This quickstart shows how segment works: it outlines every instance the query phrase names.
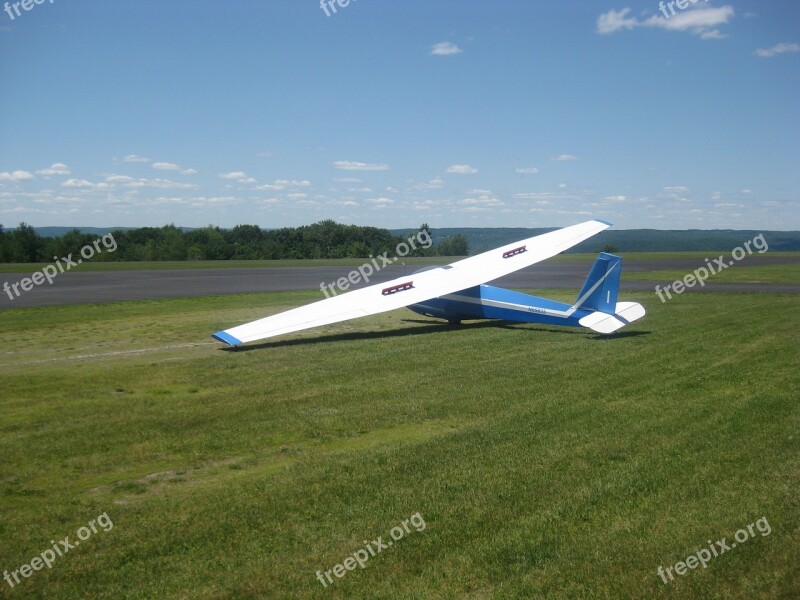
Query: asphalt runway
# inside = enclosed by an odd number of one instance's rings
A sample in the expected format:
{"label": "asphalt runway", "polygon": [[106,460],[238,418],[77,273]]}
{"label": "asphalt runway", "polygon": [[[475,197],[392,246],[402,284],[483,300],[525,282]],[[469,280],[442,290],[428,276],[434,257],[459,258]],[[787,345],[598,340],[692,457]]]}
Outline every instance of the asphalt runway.
{"label": "asphalt runway", "polygon": [[[82,272],[77,270],[58,275],[52,285],[37,286],[12,300],[7,294],[0,291],[0,310],[13,308],[163,299],[250,293],[308,290],[320,290],[320,283],[334,283],[339,277],[345,277],[355,267],[338,266],[334,267],[221,268],[165,270]],[[538,264],[495,281],[493,285],[521,289],[573,289],[577,292],[587,276],[591,262]],[[623,290],[652,291],[657,283],[664,285],[669,281],[624,281],[624,272],[675,269],[689,273],[704,264],[696,259],[654,259],[650,260],[631,260],[623,262]],[[744,283],[728,284],[713,283],[713,275],[703,288],[696,286],[686,292],[713,291],[800,293],[800,285]],[[384,269],[371,278],[370,283],[379,283],[413,273],[420,267],[397,264]],[[798,264],[797,258],[762,256],[750,261],[749,265],[784,264]],[[0,286],[4,282],[12,284],[32,274],[28,273],[2,273],[0,264]],[[747,268],[749,262],[745,259],[734,268]]]}

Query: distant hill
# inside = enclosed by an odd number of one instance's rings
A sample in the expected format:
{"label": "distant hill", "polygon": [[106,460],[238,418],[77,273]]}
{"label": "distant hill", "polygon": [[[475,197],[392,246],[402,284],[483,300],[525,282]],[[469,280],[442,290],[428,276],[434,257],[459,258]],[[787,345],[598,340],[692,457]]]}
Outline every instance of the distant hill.
{"label": "distant hill", "polygon": [[[763,233],[771,251],[800,251],[800,231],[728,230],[662,230],[644,229],[616,230],[612,229],[603,232],[572,248],[567,252],[598,252],[607,246],[613,246],[618,252],[643,252],[712,251],[728,252],[761,233]],[[432,228],[431,233],[435,244],[443,238],[458,234],[464,235],[469,241],[471,255],[523,239],[551,231],[556,228]],[[406,237],[412,230],[406,229],[395,229],[389,231],[394,235]]]}
{"label": "distant hill", "polygon": [[[104,235],[112,231],[128,231],[138,229],[135,227],[111,227],[107,228],[85,227],[72,227],[52,226],[50,227],[35,227],[34,230],[40,235],[44,237],[59,237],[67,233],[76,229],[82,233],[100,236]],[[194,228],[181,227],[181,231],[190,231]]]}
{"label": "distant hill", "polygon": [[[569,250],[569,252],[598,252],[607,246],[613,246],[618,252],[637,252],[642,251],[659,252],[682,251],[729,251],[763,232],[771,251],[800,251],[800,231],[728,230],[665,230],[643,229],[617,230],[612,229],[603,232]],[[432,236],[436,244],[448,236],[463,234],[469,241],[471,255],[476,253],[553,230],[555,228],[432,228]],[[41,227],[34,230],[44,237],[55,237],[60,236],[76,228],[72,227]],[[76,227],[80,232],[99,236],[115,230],[127,231],[137,228],[127,227],[96,228],[92,227]],[[393,235],[405,237],[416,231],[409,229],[391,229]],[[195,228],[181,227],[183,231],[191,231]]]}

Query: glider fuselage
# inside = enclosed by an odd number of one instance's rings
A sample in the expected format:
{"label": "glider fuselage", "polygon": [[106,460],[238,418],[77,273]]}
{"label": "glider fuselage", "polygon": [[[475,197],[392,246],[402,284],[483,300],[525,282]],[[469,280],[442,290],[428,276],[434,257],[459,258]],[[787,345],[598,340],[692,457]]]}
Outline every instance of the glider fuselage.
{"label": "glider fuselage", "polygon": [[497,319],[521,322],[526,322],[578,327],[580,319],[593,311],[576,309],[569,304],[484,284],[412,305],[407,308],[421,315],[445,319],[452,323],[464,320],[485,319]]}

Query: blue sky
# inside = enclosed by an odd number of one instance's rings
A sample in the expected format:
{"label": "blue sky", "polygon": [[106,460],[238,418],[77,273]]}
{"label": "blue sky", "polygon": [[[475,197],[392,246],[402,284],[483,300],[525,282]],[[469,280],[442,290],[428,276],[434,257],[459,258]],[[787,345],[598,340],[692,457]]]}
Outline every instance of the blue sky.
{"label": "blue sky", "polygon": [[10,3],[0,17],[0,221],[5,225],[155,226],[170,223],[185,226],[256,224],[266,228],[307,224],[323,219],[380,227],[449,226],[561,226],[599,217],[621,228],[800,229],[800,4],[796,1],[682,1],[661,11],[655,1],[597,1],[354,0],[327,16],[317,0],[189,1],[27,0],[30,11]]}

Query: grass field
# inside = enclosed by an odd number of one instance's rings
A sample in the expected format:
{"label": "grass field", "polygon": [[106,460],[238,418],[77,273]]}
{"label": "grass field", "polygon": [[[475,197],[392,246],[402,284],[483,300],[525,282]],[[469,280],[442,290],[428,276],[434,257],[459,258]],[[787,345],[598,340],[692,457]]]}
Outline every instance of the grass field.
{"label": "grass field", "polygon": [[[736,264],[734,268],[729,268],[709,276],[705,283],[764,283],[787,284],[800,284],[800,261],[795,264],[782,264],[762,265],[757,263],[745,266]],[[694,269],[686,269],[682,270],[664,270],[637,272],[626,272],[622,274],[625,280],[653,280],[670,282],[683,279],[688,273],[692,273]],[[698,267],[702,267],[704,263],[698,262]]]}
{"label": "grass field", "polygon": [[[222,350],[209,333],[318,298],[315,292],[12,310],[0,312],[0,457],[0,570],[13,571],[78,529],[105,512],[113,523],[12,588],[0,580],[0,597],[7,598],[788,598],[800,597],[800,441],[798,296],[776,294],[686,293],[662,305],[650,292],[622,297],[644,303],[650,314],[613,337],[546,326],[493,323],[451,327],[402,311],[323,328],[236,351]],[[725,537],[764,517],[771,528],[665,585],[656,572]],[[339,563],[418,512],[425,523],[325,589],[315,576]],[[536,292],[570,302],[575,292]]]}

